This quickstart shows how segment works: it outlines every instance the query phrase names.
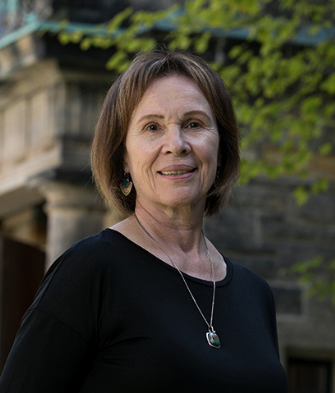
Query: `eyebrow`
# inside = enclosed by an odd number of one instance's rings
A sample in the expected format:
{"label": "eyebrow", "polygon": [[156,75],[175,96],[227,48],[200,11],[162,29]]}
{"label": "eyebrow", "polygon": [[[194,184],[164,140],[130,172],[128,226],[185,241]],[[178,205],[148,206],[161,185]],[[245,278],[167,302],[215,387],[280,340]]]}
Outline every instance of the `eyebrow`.
{"label": "eyebrow", "polygon": [[[211,121],[210,117],[207,114],[207,113],[201,110],[194,110],[183,113],[183,116],[189,116],[200,115],[204,116],[207,120],[209,122]],[[149,114],[141,117],[141,118],[137,121],[140,122],[151,119],[164,119],[164,115],[154,114]]]}
{"label": "eyebrow", "polygon": [[153,114],[143,115],[139,120],[138,118],[138,122],[141,122],[145,120],[152,119],[164,119],[164,116],[163,115]]}
{"label": "eyebrow", "polygon": [[192,111],[187,112],[183,115],[190,116],[197,115],[201,115],[205,117],[207,120],[208,121],[210,122],[211,120],[207,113],[201,110],[194,110]]}

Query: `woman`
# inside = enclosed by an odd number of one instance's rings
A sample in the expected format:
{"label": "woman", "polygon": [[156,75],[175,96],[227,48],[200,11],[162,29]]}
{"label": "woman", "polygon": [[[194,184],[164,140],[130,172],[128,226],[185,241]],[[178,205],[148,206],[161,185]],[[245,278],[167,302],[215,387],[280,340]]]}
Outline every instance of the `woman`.
{"label": "woman", "polygon": [[274,304],[270,288],[259,276],[223,257],[204,235],[202,230],[203,218],[218,212],[227,200],[239,170],[238,130],[229,95],[220,77],[202,59],[183,53],[155,52],[138,56],[126,72],[119,77],[108,92],[95,133],[92,158],[95,180],[102,193],[117,210],[130,215],[124,221],[76,244],[55,262],[45,277],[34,302],[25,315],[1,380],[1,392],[182,392],[283,393],[287,391],[285,374],[279,362]]}

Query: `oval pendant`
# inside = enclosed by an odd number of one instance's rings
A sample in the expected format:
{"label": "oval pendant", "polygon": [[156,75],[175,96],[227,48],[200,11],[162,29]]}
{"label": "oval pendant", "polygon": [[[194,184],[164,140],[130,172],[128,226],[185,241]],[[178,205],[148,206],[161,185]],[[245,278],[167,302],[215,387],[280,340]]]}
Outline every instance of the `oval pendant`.
{"label": "oval pendant", "polygon": [[209,345],[215,348],[220,348],[221,345],[220,340],[218,336],[215,332],[216,331],[210,331],[206,333],[206,337]]}

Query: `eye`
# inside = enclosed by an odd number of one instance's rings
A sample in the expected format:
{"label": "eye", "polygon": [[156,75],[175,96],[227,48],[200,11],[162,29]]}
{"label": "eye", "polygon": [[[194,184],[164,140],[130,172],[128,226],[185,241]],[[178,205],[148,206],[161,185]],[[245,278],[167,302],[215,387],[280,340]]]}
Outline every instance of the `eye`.
{"label": "eye", "polygon": [[199,122],[193,121],[189,123],[188,123],[186,127],[187,128],[193,129],[200,128],[201,126],[201,124]]}
{"label": "eye", "polygon": [[159,127],[157,124],[151,123],[152,124],[148,124],[145,128],[146,130],[151,131],[156,131],[160,128]]}

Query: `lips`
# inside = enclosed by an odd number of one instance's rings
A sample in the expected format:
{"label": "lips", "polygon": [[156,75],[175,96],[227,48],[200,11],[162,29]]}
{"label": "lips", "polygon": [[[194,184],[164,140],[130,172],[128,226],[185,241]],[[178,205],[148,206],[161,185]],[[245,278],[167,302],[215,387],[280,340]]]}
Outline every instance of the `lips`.
{"label": "lips", "polygon": [[193,167],[187,167],[183,166],[185,167],[171,168],[173,167],[167,168],[165,168],[160,171],[158,171],[159,174],[167,176],[179,176],[190,173],[194,172],[197,169]]}
{"label": "lips", "polygon": [[158,173],[161,173],[163,175],[182,175],[186,173],[189,173],[195,170],[188,171],[184,171],[178,170],[180,171],[162,171]]}

